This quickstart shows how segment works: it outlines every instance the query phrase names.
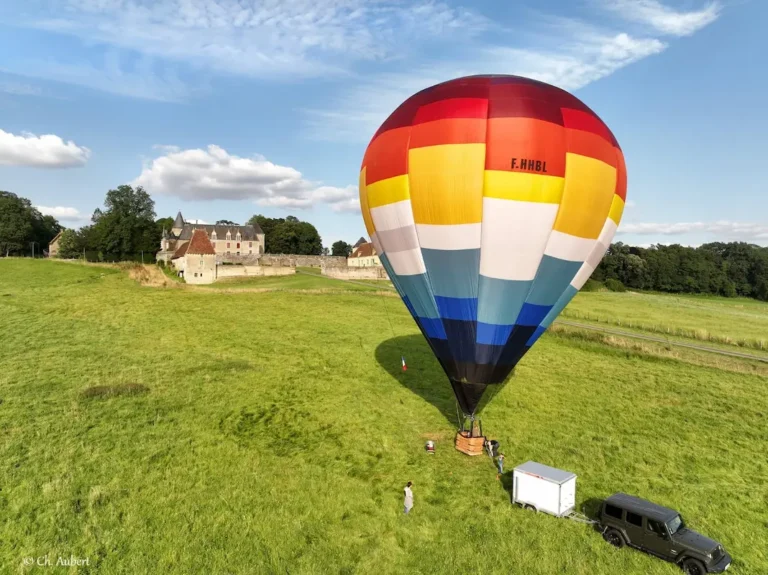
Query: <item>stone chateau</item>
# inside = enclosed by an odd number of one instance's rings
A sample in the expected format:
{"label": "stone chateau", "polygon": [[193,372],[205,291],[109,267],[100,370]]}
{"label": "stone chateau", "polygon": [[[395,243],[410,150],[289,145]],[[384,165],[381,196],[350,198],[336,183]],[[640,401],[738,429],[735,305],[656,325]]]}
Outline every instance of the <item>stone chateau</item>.
{"label": "stone chateau", "polygon": [[265,235],[259,225],[220,225],[198,224],[185,222],[180,211],[176,217],[171,230],[163,230],[160,249],[156,256],[157,260],[170,263],[176,253],[192,240],[195,230],[203,230],[214,249],[217,261],[226,261],[230,258],[234,260],[239,256],[253,256],[258,257],[264,253]]}

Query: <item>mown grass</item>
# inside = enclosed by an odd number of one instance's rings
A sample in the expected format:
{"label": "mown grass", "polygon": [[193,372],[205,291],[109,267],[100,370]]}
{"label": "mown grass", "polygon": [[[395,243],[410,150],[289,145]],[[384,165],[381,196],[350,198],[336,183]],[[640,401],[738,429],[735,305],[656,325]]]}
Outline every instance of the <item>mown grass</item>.
{"label": "mown grass", "polygon": [[584,292],[578,294],[561,314],[562,319],[595,322],[689,339],[768,351],[768,305],[759,301],[743,298],[732,299],[700,296],[668,295],[632,292],[619,293],[611,292]]}
{"label": "mown grass", "polygon": [[[71,573],[368,573],[678,574],[676,567],[634,551],[613,549],[586,526],[514,508],[488,457],[469,458],[452,449],[454,401],[444,375],[399,299],[350,290],[345,293],[238,292],[143,287],[116,270],[40,261],[0,260],[0,543],[0,573],[26,573],[22,559],[44,555],[89,557],[90,565],[67,570]],[[501,444],[509,468],[530,459],[578,473],[578,505],[621,489],[678,508],[692,526],[721,541],[734,556],[733,574],[768,573],[768,462],[768,402],[765,376],[718,368],[557,333],[544,335],[486,410],[483,426]],[[407,518],[402,513],[402,486],[414,481],[415,509]],[[140,393],[84,394],[98,385],[121,389],[137,385],[147,388]],[[437,439],[436,456],[423,452],[425,438]],[[400,355],[407,358],[408,372],[400,371]]]}

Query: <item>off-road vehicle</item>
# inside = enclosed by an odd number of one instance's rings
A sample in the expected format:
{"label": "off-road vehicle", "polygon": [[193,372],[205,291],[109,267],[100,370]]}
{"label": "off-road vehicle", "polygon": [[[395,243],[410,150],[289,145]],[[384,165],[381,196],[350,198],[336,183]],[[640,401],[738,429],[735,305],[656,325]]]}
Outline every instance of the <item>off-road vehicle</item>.
{"label": "off-road vehicle", "polygon": [[680,514],[676,511],[633,496],[617,493],[605,500],[600,507],[598,524],[605,540],[619,548],[628,545],[679,565],[686,575],[704,575],[708,573],[722,573],[728,569],[732,561],[731,557],[718,542],[708,538],[688,528]]}

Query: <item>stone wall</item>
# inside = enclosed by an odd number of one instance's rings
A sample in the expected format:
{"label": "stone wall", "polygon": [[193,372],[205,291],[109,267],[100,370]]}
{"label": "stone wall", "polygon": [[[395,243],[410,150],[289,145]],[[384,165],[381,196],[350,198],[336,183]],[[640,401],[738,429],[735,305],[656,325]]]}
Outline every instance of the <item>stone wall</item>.
{"label": "stone wall", "polygon": [[281,266],[314,267],[320,268],[327,267],[346,267],[347,263],[346,258],[342,256],[316,256],[283,254],[263,254],[260,259],[260,265],[265,266],[272,266],[276,265]]}
{"label": "stone wall", "polygon": [[337,268],[331,267],[322,269],[322,274],[329,277],[346,280],[385,280],[389,279],[385,269],[377,266],[378,267],[353,267]]}
{"label": "stone wall", "polygon": [[290,275],[295,274],[295,268],[284,266],[260,266],[235,265],[231,266],[218,266],[217,273],[218,279],[230,277],[248,277],[275,276]]}
{"label": "stone wall", "polygon": [[221,253],[217,253],[217,261],[219,264],[226,263],[248,265],[255,266],[259,265],[260,256],[257,254],[247,254],[241,255]]}

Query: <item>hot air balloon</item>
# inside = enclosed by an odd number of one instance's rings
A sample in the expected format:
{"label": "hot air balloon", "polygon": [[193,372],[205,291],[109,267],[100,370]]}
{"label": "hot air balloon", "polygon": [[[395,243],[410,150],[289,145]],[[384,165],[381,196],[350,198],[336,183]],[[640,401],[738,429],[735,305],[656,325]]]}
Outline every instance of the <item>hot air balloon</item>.
{"label": "hot air balloon", "polygon": [[432,86],[408,98],[384,121],[369,143],[362,162],[359,189],[363,220],[388,275],[447,375],[465,420],[478,420],[481,401],[489,386],[501,386],[521,359],[584,284],[607,251],[622,216],[626,194],[626,170],[623,154],[612,132],[594,112],[572,94],[551,85],[519,76],[485,75],[459,78]]}

